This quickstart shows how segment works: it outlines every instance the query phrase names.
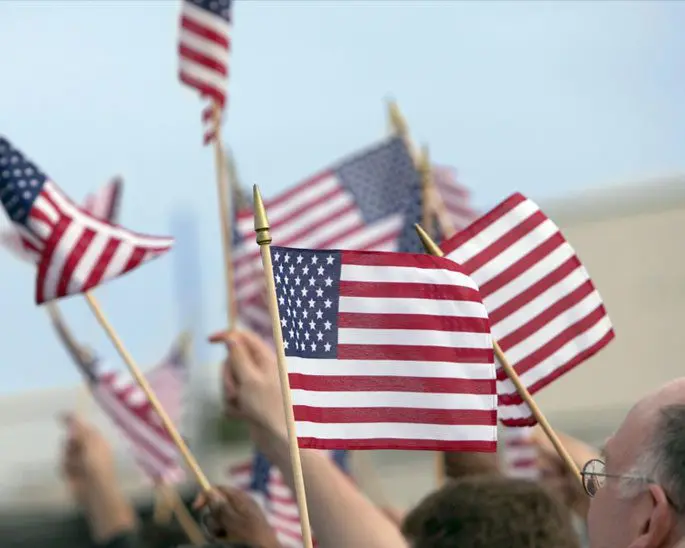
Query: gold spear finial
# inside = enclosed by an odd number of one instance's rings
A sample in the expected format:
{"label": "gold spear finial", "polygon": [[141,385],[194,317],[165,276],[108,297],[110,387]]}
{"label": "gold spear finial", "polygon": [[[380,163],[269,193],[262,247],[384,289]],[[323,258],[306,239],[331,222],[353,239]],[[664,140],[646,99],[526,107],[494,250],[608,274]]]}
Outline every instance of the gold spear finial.
{"label": "gold spear finial", "polygon": [[419,224],[415,224],[414,226],[421,241],[427,253],[431,255],[441,257],[445,255],[440,248],[423,228]]}
{"label": "gold spear finial", "polygon": [[269,230],[270,228],[266,210],[258,186],[254,184],[253,188],[254,216],[254,226],[256,233],[256,240],[259,245],[263,245],[270,244],[272,240]]}
{"label": "gold spear finial", "polygon": [[388,115],[393,132],[398,135],[404,137],[408,136],[408,129],[406,121],[403,116],[396,101],[390,98],[387,102]]}

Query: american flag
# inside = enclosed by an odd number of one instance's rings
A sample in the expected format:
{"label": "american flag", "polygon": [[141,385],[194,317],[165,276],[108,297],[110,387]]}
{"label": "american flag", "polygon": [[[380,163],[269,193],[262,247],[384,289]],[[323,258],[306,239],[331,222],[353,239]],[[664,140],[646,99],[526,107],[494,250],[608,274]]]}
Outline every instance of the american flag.
{"label": "american flag", "polygon": [[120,211],[123,186],[123,180],[119,177],[115,177],[106,185],[97,192],[87,196],[84,203],[83,209],[92,216],[106,221],[112,224],[118,223]]}
{"label": "american flag", "polygon": [[271,247],[280,321],[287,361],[299,447],[329,449],[407,449],[441,451],[496,451],[497,404],[493,350],[488,318],[476,285],[454,262],[426,255],[380,252],[324,251]]}
{"label": "american flag", "polygon": [[[271,465],[263,454],[256,452],[251,460],[229,467],[228,471],[229,483],[233,486],[249,493],[260,506],[272,527],[276,533],[279,541],[284,548],[303,548],[299,512],[296,499],[291,490],[285,483],[279,470]],[[342,450],[336,450],[326,452],[342,471],[349,475],[349,452]]]}
{"label": "american flag", "polygon": [[501,448],[500,458],[503,471],[507,476],[518,478],[534,480],[539,479],[541,475],[538,460],[538,452],[534,434],[534,427],[525,427],[511,428],[505,427],[500,438]]}
{"label": "american flag", "polygon": [[210,100],[210,105],[203,111],[203,119],[206,125],[205,134],[205,145],[213,140],[216,128],[214,105],[223,113],[227,100],[226,86],[229,73],[229,56],[231,48],[230,32],[232,19],[231,0],[183,0],[180,22],[179,53],[179,77],[182,83],[198,91],[201,97]]}
{"label": "american flag", "polygon": [[[514,194],[441,246],[447,257],[457,262],[478,285],[490,318],[493,336],[532,395],[560,376],[595,354],[614,338],[614,332],[601,298],[588,273],[559,229],[533,202],[520,194]],[[535,424],[534,416],[500,367],[497,374],[500,419],[506,426],[523,426]]]}
{"label": "american flag", "polygon": [[6,211],[23,238],[27,239],[40,254],[36,287],[36,300],[38,304],[69,295],[86,292],[103,283],[126,273],[170,250],[174,239],[141,235],[98,219],[73,204],[55,183],[48,178],[37,166],[28,160],[4,138],[0,137],[0,198]]}
{"label": "american flag", "polygon": [[[96,402],[130,444],[135,461],[152,483],[174,483],[185,479],[181,455],[146,395],[131,376],[121,372],[104,369],[98,357],[86,355],[67,346],[87,380]],[[184,395],[188,372],[185,349],[181,343],[177,342],[163,361],[146,375],[149,383],[164,408],[177,427],[183,420]]]}
{"label": "american flag", "polygon": [[[403,139],[395,136],[369,148],[308,179],[265,203],[269,216],[274,241],[281,245],[323,249],[346,248],[352,249],[418,252],[423,250],[412,226],[421,219],[421,180]],[[242,210],[237,215],[237,240],[234,255],[236,293],[241,319],[246,325],[267,339],[271,339],[271,323],[266,303],[263,273],[259,250],[255,243],[252,210]]]}
{"label": "american flag", "polygon": [[467,226],[476,219],[478,215],[471,205],[471,198],[469,190],[458,181],[456,171],[453,167],[441,165],[433,165],[432,169],[433,183],[439,198],[444,206],[444,209],[451,224],[455,231],[459,231]]}
{"label": "american flag", "polygon": [[[88,214],[113,224],[117,224],[120,208],[121,195],[123,190],[123,182],[120,177],[116,177],[98,191],[87,196],[83,208]],[[41,256],[39,249],[33,245],[30,239],[22,237],[22,233],[18,230],[8,230],[0,233],[0,242],[18,257],[28,262],[38,264]]]}

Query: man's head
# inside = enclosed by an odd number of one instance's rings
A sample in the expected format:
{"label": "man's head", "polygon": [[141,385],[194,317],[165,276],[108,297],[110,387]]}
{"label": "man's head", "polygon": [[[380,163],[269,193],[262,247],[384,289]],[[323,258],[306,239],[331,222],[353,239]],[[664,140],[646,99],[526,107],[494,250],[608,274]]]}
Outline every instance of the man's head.
{"label": "man's head", "polygon": [[402,530],[413,548],[526,548],[533,546],[540,548],[578,548],[578,541],[570,520],[569,512],[563,504],[538,484],[524,480],[481,475],[448,482],[444,487],[424,499],[406,518]]}
{"label": "man's head", "polygon": [[588,521],[591,548],[671,548],[684,538],[685,524],[685,377],[669,383],[636,404],[617,431],[607,442],[604,449],[605,477],[587,477],[599,487],[591,500]]}

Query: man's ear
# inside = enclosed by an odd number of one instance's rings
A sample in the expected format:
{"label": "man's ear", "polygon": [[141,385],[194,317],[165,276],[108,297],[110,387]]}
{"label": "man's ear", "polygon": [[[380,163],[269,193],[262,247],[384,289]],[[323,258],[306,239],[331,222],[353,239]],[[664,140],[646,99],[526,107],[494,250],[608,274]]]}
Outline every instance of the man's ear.
{"label": "man's ear", "polygon": [[646,493],[642,496],[649,498],[641,503],[648,505],[646,520],[640,535],[630,546],[630,548],[655,548],[664,545],[675,525],[675,517],[670,503],[662,487],[651,483]]}

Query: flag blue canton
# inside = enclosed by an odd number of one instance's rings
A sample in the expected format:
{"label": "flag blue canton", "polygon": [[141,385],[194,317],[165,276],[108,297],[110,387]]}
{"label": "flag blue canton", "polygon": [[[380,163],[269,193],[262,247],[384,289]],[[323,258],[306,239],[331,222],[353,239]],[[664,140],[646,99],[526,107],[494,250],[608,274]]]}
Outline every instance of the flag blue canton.
{"label": "flag blue canton", "polygon": [[0,199],[11,220],[19,224],[25,224],[34,202],[40,193],[47,178],[33,163],[28,160],[4,138],[0,136]]}
{"label": "flag blue canton", "polygon": [[[270,479],[270,473],[272,466],[264,454],[260,452],[255,452],[252,462],[250,489],[267,497],[268,495],[268,487]],[[346,450],[333,450],[331,453],[331,458],[338,468],[348,476],[350,472],[349,459],[349,452]]]}
{"label": "flag blue canton", "polygon": [[286,355],[307,358],[335,358],[337,354],[339,292],[342,254],[338,251],[318,251],[290,248],[284,248],[273,246],[271,250],[282,335]]}
{"label": "flag blue canton", "polygon": [[219,16],[227,21],[231,22],[231,8],[232,0],[186,0],[187,2],[213,14]]}
{"label": "flag blue canton", "polygon": [[331,453],[332,459],[337,466],[346,474],[349,475],[350,473],[350,469],[348,456],[349,454],[347,450],[332,450]]}
{"label": "flag blue canton", "polygon": [[372,149],[364,152],[345,161],[334,169],[341,183],[354,197],[366,224],[379,221],[391,215],[402,214],[404,222],[398,243],[398,250],[404,252],[424,252],[413,225],[421,222],[422,210],[422,190],[421,177],[407,148],[405,141],[400,137],[395,137]]}
{"label": "flag blue canton", "polygon": [[256,452],[253,458],[252,465],[252,472],[251,477],[250,490],[255,491],[264,495],[268,495],[268,487],[270,476],[271,465],[267,458],[260,452]]}

